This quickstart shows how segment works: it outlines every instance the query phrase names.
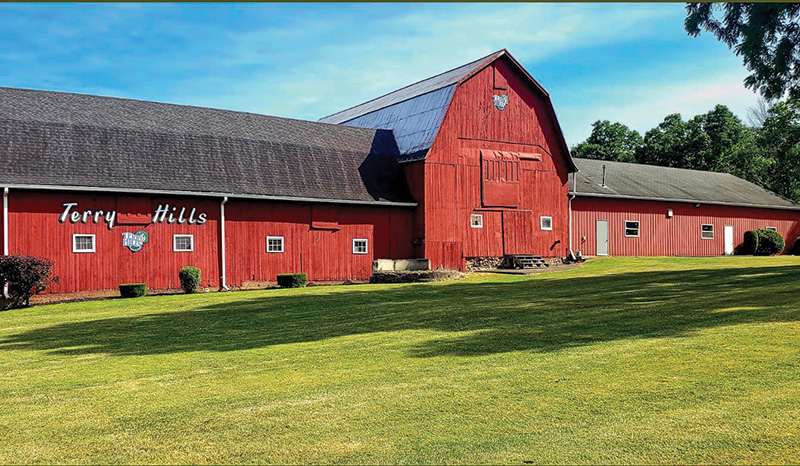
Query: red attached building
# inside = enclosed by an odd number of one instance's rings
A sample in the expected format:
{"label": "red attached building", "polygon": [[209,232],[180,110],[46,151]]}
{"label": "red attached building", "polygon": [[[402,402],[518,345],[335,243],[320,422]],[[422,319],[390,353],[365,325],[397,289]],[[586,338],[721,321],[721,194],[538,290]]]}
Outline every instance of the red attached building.
{"label": "red attached building", "polygon": [[[684,198],[643,198],[639,192],[608,191],[615,168],[608,162],[609,184],[595,193],[592,160],[577,175],[548,94],[505,49],[481,59],[314,122],[204,108],[45,91],[0,88],[0,189],[4,189],[0,244],[3,253],[52,257],[60,280],[54,291],[115,289],[122,282],[145,282],[152,288],[177,288],[179,268],[189,264],[202,268],[204,287],[241,287],[274,280],[277,273],[306,272],[314,282],[369,278],[374,259],[429,258],[433,267],[465,269],[467,259],[519,253],[562,258],[571,248],[596,255],[597,223],[606,219],[610,254],[721,254],[719,235],[695,248],[665,247],[653,238],[667,230],[670,242],[680,239],[658,219],[668,202],[680,232],[693,229],[689,219],[732,218],[712,222],[718,232],[730,221],[738,230],[757,224],[739,217],[762,218],[790,236],[797,236],[798,207],[775,196],[756,208]],[[632,212],[638,213],[639,242],[616,239],[618,221],[633,221]]]}

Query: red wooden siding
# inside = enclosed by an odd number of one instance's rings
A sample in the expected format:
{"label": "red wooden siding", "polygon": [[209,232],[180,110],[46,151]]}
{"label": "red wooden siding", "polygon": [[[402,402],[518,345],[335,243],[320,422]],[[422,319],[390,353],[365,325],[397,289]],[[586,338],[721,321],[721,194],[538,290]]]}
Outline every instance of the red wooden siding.
{"label": "red wooden siding", "polygon": [[[724,225],[731,225],[734,229],[734,247],[742,245],[744,232],[748,230],[773,226],[786,238],[787,246],[791,246],[800,233],[800,211],[749,208],[726,206],[703,205],[696,207],[689,203],[647,201],[578,197],[572,201],[573,229],[573,248],[585,255],[596,255],[596,220],[608,220],[609,238],[609,255],[626,256],[711,256],[724,254]],[[624,230],[626,221],[639,221],[640,229],[639,237],[625,237]],[[701,224],[714,224],[714,239],[700,239]],[[673,209],[673,218],[667,218],[667,209]]]}
{"label": "red wooden siding", "polygon": [[[549,120],[544,99],[506,58],[502,58],[464,82],[457,88],[438,134],[424,162],[424,182],[420,193],[419,168],[405,170],[416,200],[420,203],[417,214],[425,217],[416,225],[424,231],[422,240],[424,257],[431,259],[432,267],[464,268],[464,258],[484,256],[501,256],[505,253],[528,253],[552,257],[566,255],[568,234],[567,199],[567,165],[557,140],[554,122]],[[507,94],[510,101],[502,111],[494,106],[493,96]],[[546,231],[539,228],[539,216],[553,217],[553,230]],[[470,217],[473,213],[483,215],[483,228],[470,228]],[[494,166],[485,166],[485,161],[495,162]]]}
{"label": "red wooden siding", "polygon": [[[414,258],[412,247],[413,213],[412,209],[383,208],[341,205],[326,205],[232,200],[226,206],[226,232],[227,280],[230,285],[241,286],[250,281],[274,281],[279,273],[306,272],[311,280],[368,279],[372,273],[372,261],[376,258]],[[282,236],[284,240],[284,253],[267,253],[266,236]],[[353,254],[353,239],[368,239],[368,254]]]}
{"label": "red wooden siding", "polygon": [[[87,290],[115,289],[120,283],[145,282],[152,288],[179,288],[178,272],[183,266],[192,265],[202,269],[202,286],[217,287],[219,280],[217,258],[219,202],[210,200],[191,198],[170,198],[95,194],[39,192],[14,190],[9,195],[9,253],[47,257],[55,260],[55,272],[61,281],[53,287],[53,291],[60,292]],[[144,205],[151,214],[160,204],[194,207],[208,216],[204,225],[194,225],[171,223],[130,225],[119,223],[110,230],[102,220],[98,223],[60,223],[58,219],[64,210],[66,202],[79,203],[74,210],[111,211],[129,206],[136,206],[133,212],[118,210],[118,218],[129,220],[140,216]],[[122,245],[122,232],[148,231],[149,240],[139,252],[132,252]],[[73,234],[95,234],[96,253],[74,253],[72,248]],[[173,234],[194,234],[194,252],[173,252]]]}

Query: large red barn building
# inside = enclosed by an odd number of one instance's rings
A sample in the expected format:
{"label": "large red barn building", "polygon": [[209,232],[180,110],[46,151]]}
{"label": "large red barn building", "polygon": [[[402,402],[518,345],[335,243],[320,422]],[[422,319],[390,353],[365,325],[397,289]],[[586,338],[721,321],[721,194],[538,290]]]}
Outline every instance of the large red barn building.
{"label": "large red barn building", "polygon": [[[662,242],[681,241],[676,232],[692,230],[689,218],[714,224],[717,232],[728,222],[736,225],[736,236],[750,226],[776,226],[788,237],[797,236],[800,211],[796,205],[767,192],[764,203],[754,207],[728,198],[716,203],[704,199],[648,197],[621,189],[611,192],[618,166],[607,162],[608,185],[589,189],[596,179],[597,162],[571,158],[547,91],[505,50],[313,122],[205,108],[46,91],[0,88],[0,187],[3,191],[3,213],[0,234],[2,253],[44,256],[55,260],[56,292],[114,289],[123,282],[145,282],[152,288],[177,288],[179,269],[187,264],[202,268],[204,287],[242,287],[275,279],[277,273],[306,272],[314,282],[369,278],[374,259],[428,258],[432,267],[463,269],[470,258],[521,254],[561,258],[574,248],[585,254],[723,254],[718,238],[690,247],[660,245],[656,235],[672,234]],[[616,239],[619,221],[632,221],[635,212],[640,242]],[[596,225],[607,219],[609,248],[597,251]],[[667,228],[659,217],[668,205],[673,213]]]}

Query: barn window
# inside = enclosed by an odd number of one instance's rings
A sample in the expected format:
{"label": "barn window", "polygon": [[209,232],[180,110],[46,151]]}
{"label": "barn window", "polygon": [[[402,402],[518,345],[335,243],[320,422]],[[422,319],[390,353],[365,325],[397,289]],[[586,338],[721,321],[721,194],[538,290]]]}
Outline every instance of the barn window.
{"label": "barn window", "polygon": [[540,216],[540,229],[543,230],[552,230],[552,217],[548,216]]}
{"label": "barn window", "polygon": [[280,236],[267,236],[266,241],[266,249],[268,253],[284,253],[284,237]]}
{"label": "barn window", "polygon": [[96,252],[95,239],[95,235],[91,234],[74,234],[73,237],[73,253],[92,253]]}
{"label": "barn window", "polygon": [[777,227],[772,226],[768,226],[764,229],[769,230],[776,231],[777,233]]}
{"label": "barn window", "polygon": [[194,251],[193,235],[177,235],[177,234],[173,236],[173,252],[189,252]]}
{"label": "barn window", "polygon": [[352,250],[353,254],[368,254],[368,239],[353,239]]}
{"label": "barn window", "polygon": [[639,237],[640,226],[639,221],[625,221],[625,237]]}
{"label": "barn window", "polygon": [[473,228],[483,228],[483,218],[482,214],[472,214],[470,217],[470,226]]}
{"label": "barn window", "polygon": [[701,238],[704,239],[713,239],[714,237],[714,226],[711,224],[702,224],[701,227]]}

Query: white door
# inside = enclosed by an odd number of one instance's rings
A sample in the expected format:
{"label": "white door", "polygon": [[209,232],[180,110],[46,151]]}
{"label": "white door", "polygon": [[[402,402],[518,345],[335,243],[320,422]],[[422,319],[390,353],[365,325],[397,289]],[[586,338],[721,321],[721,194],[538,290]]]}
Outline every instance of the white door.
{"label": "white door", "polygon": [[596,223],[597,250],[596,254],[599,256],[607,256],[609,253],[608,226],[608,220],[597,220]]}
{"label": "white door", "polygon": [[724,251],[725,255],[733,255],[734,249],[734,227],[731,225],[724,225]]}

